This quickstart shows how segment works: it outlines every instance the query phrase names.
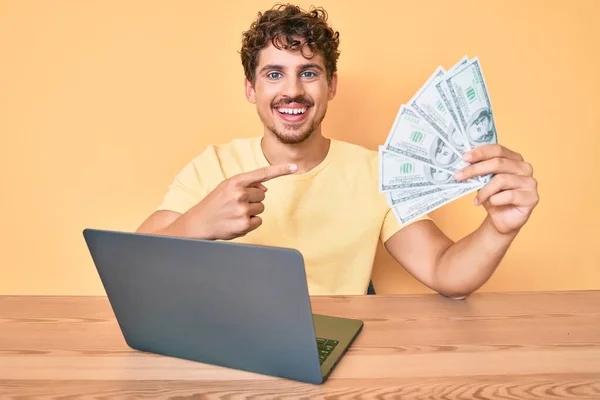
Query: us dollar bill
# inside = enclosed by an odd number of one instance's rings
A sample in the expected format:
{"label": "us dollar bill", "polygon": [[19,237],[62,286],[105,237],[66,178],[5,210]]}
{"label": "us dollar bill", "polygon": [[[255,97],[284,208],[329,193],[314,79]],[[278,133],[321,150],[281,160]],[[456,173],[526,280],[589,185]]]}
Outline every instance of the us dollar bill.
{"label": "us dollar bill", "polygon": [[400,202],[392,207],[394,214],[399,222],[403,225],[413,221],[418,218],[427,214],[453,201],[479,189],[484,185],[481,182],[468,187],[452,188],[448,189],[404,202]]}
{"label": "us dollar bill", "polygon": [[397,115],[392,128],[384,144],[385,150],[391,152],[419,161],[434,168],[448,172],[453,173],[467,166],[460,156],[455,153],[445,141],[440,138],[426,121],[409,106],[402,105]]}
{"label": "us dollar bill", "polygon": [[385,192],[386,197],[388,204],[392,207],[400,203],[408,201],[442,191],[449,187],[437,186],[434,187],[422,187],[401,189]]}
{"label": "us dollar bill", "polygon": [[400,189],[433,188],[438,187],[447,187],[451,185],[463,185],[470,183],[467,181],[457,181],[453,178],[453,174],[445,170],[436,168],[409,157],[399,154],[386,151],[384,146],[379,146],[379,170],[380,191],[385,192]]}
{"label": "us dollar bill", "polygon": [[459,131],[455,133],[461,135],[461,145],[457,149],[462,153],[472,149],[461,127],[456,110],[451,100],[450,91],[444,78],[466,65],[469,61],[468,57],[465,56],[454,65],[435,85],[436,89],[449,112],[452,117],[455,126]]}
{"label": "us dollar bill", "polygon": [[452,115],[454,111],[443,100],[435,85],[440,82],[446,73],[440,65],[408,103],[408,105],[427,121],[452,150],[456,155],[461,156],[465,153],[466,144],[462,135]]}
{"label": "us dollar bill", "polygon": [[[453,105],[457,112],[458,122],[471,149],[485,144],[497,144],[497,136],[491,103],[487,88],[478,57],[476,57],[463,66],[448,74],[444,77]],[[444,93],[440,86],[439,93]]]}
{"label": "us dollar bill", "polygon": [[468,56],[465,55],[454,65],[448,70],[447,74],[450,74],[461,68],[466,64],[470,61],[469,60]]}

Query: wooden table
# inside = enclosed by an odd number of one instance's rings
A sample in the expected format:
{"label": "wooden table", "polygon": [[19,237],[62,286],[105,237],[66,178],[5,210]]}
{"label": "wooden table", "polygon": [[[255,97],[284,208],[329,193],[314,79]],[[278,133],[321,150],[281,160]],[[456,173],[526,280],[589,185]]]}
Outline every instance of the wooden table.
{"label": "wooden table", "polygon": [[316,297],[312,299],[313,312],[362,319],[365,323],[363,331],[324,385],[312,385],[183,360],[138,352],[128,348],[123,339],[107,299],[103,297],[54,297],[0,296],[0,398],[34,398],[68,396],[103,398],[143,397],[148,398],[184,397],[209,398],[343,398],[461,399],[490,398],[515,399],[548,399],[563,398],[600,399],[600,291],[506,294],[476,294],[464,301],[451,300],[435,295],[358,296],[354,297]]}

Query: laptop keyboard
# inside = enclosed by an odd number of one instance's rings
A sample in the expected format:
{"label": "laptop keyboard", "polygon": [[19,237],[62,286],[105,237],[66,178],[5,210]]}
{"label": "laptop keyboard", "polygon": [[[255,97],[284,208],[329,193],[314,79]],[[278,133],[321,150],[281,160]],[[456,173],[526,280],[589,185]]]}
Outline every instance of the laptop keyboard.
{"label": "laptop keyboard", "polygon": [[339,342],[338,341],[324,338],[317,338],[317,345],[319,353],[320,361],[321,366],[327,358],[335,348]]}

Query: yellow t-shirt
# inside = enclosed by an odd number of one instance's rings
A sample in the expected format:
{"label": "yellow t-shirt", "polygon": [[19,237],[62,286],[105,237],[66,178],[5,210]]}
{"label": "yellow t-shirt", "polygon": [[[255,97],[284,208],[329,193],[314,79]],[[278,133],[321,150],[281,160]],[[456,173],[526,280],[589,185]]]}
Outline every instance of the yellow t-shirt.
{"label": "yellow t-shirt", "polygon": [[[283,176],[263,183],[268,189],[264,202],[265,210],[260,216],[264,222],[260,227],[233,242],[296,248],[303,255],[310,295],[357,295],[366,293],[370,279],[378,240],[386,241],[401,228],[386,200],[385,195],[378,190],[378,152],[366,149],[357,145],[331,139],[330,149],[322,162],[307,173]],[[174,180],[157,210],[170,210],[183,214],[200,201],[223,180],[237,174],[253,170],[270,165],[260,148],[261,137],[247,139],[236,139],[226,144],[208,146],[204,151],[181,170]]]}

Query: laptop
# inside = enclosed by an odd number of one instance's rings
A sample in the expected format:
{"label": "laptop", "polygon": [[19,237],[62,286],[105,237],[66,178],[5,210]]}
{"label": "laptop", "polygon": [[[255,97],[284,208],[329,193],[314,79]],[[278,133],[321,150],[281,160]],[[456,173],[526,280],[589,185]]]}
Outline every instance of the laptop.
{"label": "laptop", "polygon": [[83,235],[114,313],[127,345],[136,350],[315,384],[323,384],[362,329],[364,321],[323,315],[312,314],[303,258],[298,250],[286,248],[93,229],[84,229]]}

